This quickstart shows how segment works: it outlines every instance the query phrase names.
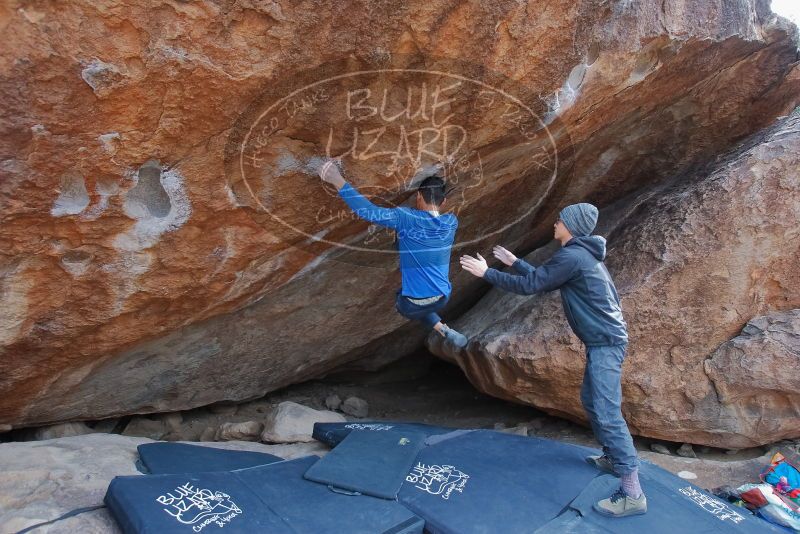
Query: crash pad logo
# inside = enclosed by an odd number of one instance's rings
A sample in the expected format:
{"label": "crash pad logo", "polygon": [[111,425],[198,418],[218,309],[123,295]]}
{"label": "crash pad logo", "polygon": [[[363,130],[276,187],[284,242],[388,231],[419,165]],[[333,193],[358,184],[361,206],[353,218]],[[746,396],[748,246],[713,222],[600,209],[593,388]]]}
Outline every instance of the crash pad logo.
{"label": "crash pad logo", "polygon": [[383,431],[389,430],[393,428],[393,425],[377,424],[369,423],[365,424],[355,423],[345,425],[345,428],[349,429],[360,430]]}
{"label": "crash pad logo", "polygon": [[736,512],[726,504],[712,497],[689,486],[678,490],[706,511],[723,521],[728,520],[736,524],[744,520],[743,516]]}
{"label": "crash pad logo", "polygon": [[449,499],[453,491],[462,493],[465,486],[470,476],[450,465],[426,465],[419,462],[410,472],[406,477],[406,481],[415,484],[415,487],[433,495],[439,495],[444,499]]}
{"label": "crash pad logo", "polygon": [[180,523],[187,525],[192,525],[193,532],[199,532],[212,523],[222,528],[243,511],[233,502],[227,493],[198,488],[187,482],[164,495],[159,496],[156,501],[160,504],[165,506],[164,511],[173,517]]}

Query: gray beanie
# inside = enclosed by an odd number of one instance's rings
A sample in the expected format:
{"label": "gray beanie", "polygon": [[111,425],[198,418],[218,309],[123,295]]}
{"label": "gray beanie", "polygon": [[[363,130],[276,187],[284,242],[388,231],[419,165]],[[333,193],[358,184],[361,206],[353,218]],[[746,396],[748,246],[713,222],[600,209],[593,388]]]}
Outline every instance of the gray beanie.
{"label": "gray beanie", "polygon": [[567,228],[574,237],[578,237],[590,235],[596,225],[598,217],[598,210],[594,205],[587,203],[580,203],[567,206],[561,210],[559,216]]}

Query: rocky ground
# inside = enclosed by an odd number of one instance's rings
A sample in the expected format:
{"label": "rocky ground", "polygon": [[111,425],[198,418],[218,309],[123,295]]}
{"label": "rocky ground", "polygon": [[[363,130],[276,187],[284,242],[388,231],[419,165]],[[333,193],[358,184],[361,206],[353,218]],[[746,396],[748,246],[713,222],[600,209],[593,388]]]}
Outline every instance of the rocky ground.
{"label": "rocky ground", "polygon": [[[0,470],[4,473],[0,485],[0,533],[11,532],[58,517],[71,509],[100,505],[108,483],[116,475],[135,474],[136,445],[152,439],[202,441],[208,446],[262,451],[289,458],[310,454],[326,454],[327,446],[314,442],[297,442],[308,438],[298,430],[307,414],[280,415],[293,403],[321,411],[330,419],[410,421],[465,428],[490,428],[597,447],[588,429],[578,424],[542,413],[530,407],[505,402],[477,392],[457,367],[420,352],[377,372],[346,372],[294,386],[260,399],[240,404],[221,404],[183,412],[17,430],[0,435],[6,443],[0,444]],[[768,462],[770,450],[776,447],[797,447],[797,443],[785,442],[771,446],[732,451],[636,438],[641,456],[705,488],[740,484],[755,480],[760,469]],[[36,532],[116,532],[116,527],[103,508],[37,528]],[[260,442],[269,434],[271,441],[283,441],[286,434],[292,432],[291,443],[267,444]],[[336,406],[336,397],[341,403],[334,414],[326,405]],[[340,413],[342,409],[360,416]]]}
{"label": "rocky ground", "polygon": [[[115,419],[69,423],[43,427],[18,429],[0,435],[1,441],[25,441],[74,436],[94,432],[118,433],[127,436],[172,441],[260,441],[265,424],[281,403],[292,402],[316,410],[336,412],[349,421],[377,420],[417,422],[457,428],[490,428],[592,446],[597,444],[588,428],[578,423],[542,412],[534,408],[497,399],[475,390],[458,367],[439,360],[422,351],[392,364],[377,372],[347,371],[289,387],[252,401],[243,403],[221,403],[186,411],[132,416]],[[635,442],[640,451],[707,460],[737,461],[760,457],[776,445],[742,449],[723,449],[636,437]],[[781,445],[792,445],[794,441],[781,441]]]}

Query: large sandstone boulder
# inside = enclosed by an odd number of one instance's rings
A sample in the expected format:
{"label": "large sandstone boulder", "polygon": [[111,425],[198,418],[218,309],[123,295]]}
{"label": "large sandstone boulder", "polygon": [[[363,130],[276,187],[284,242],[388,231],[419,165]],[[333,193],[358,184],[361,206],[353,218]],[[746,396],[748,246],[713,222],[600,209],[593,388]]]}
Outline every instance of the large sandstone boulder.
{"label": "large sandstone boulder", "polygon": [[[706,373],[712,382],[720,402],[735,411],[728,424],[741,433],[763,432],[780,436],[795,437],[800,436],[800,308],[784,312],[776,312],[754,318],[747,323],[740,334],[716,349],[704,363]],[[754,413],[761,413],[769,422],[766,426],[754,421]],[[737,425],[743,426],[740,431]]]}
{"label": "large sandstone boulder", "polygon": [[[624,414],[633,433],[649,437],[733,448],[754,446],[800,436],[800,390],[797,371],[800,362],[798,309],[800,305],[800,233],[797,222],[800,218],[800,108],[767,132],[753,137],[739,149],[721,158],[711,172],[701,179],[681,179],[669,187],[649,191],[601,212],[599,233],[609,239],[607,264],[619,290],[631,340],[623,372]],[[517,296],[495,289],[452,325],[472,337],[466,351],[452,355],[436,336],[428,337],[431,350],[458,363],[478,388],[493,395],[534,405],[555,414],[586,420],[578,398],[584,363],[583,346],[568,328],[557,292],[541,296]],[[553,250],[553,245],[528,256],[534,266],[544,261]]]}
{"label": "large sandstone boulder", "polygon": [[[509,246],[529,248],[546,237],[553,214],[565,202],[588,197],[603,206],[643,186],[692,169],[797,105],[796,29],[771,15],[767,0],[675,2],[568,1],[458,3],[446,0],[415,2],[396,9],[366,9],[346,2],[324,4],[153,0],[141,3],[76,1],[65,5],[11,1],[0,6],[2,112],[0,123],[0,425],[19,426],[191,408],[222,400],[246,400],[363,358],[391,359],[420,348],[424,336],[395,313],[392,298],[399,279],[389,237],[338,213],[343,204],[309,175],[319,154],[342,155],[347,177],[386,206],[403,202],[414,179],[444,161],[459,186],[454,197],[461,221],[456,252],[502,238]],[[478,298],[480,284],[458,273],[451,309],[460,310]],[[382,132],[393,126],[369,155],[348,149],[357,132]],[[450,87],[453,79],[465,82],[438,101],[449,123],[430,112],[431,89]],[[391,88],[385,113],[377,114],[376,99],[351,103],[353,91],[378,95]],[[425,114],[396,114],[425,87]],[[446,134],[452,129],[469,135],[459,153],[447,151]],[[333,128],[344,136],[329,140]]]}

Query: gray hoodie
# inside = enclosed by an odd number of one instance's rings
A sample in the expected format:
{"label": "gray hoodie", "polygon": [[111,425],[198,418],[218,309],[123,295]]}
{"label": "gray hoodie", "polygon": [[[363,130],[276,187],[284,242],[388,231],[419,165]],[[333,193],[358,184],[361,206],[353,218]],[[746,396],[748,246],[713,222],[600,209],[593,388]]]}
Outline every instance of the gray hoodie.
{"label": "gray hoodie", "polygon": [[624,344],[628,342],[627,327],[623,317],[618,294],[611,278],[603,262],[606,255],[606,241],[602,236],[573,237],[544,264],[536,268],[519,258],[512,266],[520,275],[506,274],[490,267],[484,275],[484,279],[496,286],[510,292],[527,295],[547,292],[560,289],[563,308],[571,328],[586,346],[600,346]]}

